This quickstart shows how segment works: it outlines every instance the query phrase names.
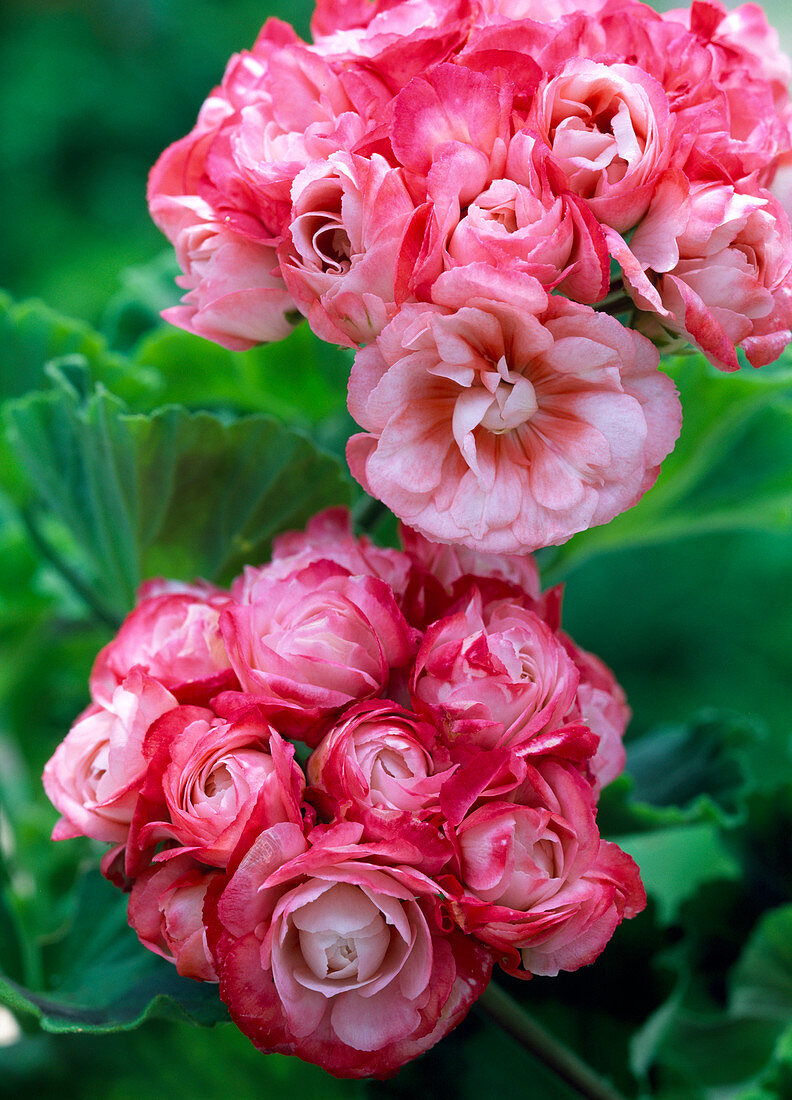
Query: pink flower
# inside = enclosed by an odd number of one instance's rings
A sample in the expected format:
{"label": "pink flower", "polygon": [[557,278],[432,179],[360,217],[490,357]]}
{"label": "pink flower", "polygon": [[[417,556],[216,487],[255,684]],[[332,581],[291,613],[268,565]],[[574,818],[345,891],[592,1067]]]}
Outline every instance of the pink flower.
{"label": "pink flower", "polygon": [[209,912],[210,934],[220,980],[220,993],[237,1025],[262,1050],[296,1054],[340,1077],[390,1076],[406,1061],[432,1046],[459,1022],[487,982],[492,964],[490,953],[469,937],[439,932],[432,915],[438,884],[400,861],[398,844],[361,844],[361,827],[349,824],[316,831],[307,842],[296,825],[275,826],[257,836],[217,902],[216,918]]}
{"label": "pink flower", "polygon": [[[162,311],[163,318],[178,327],[235,351],[246,350],[258,344],[278,341],[288,336],[299,317],[295,304],[278,272],[277,256],[272,248],[243,240],[227,230],[223,222],[197,200],[192,210],[187,211],[175,243],[179,264],[186,273],[176,280],[186,291],[181,304]],[[157,214],[157,205],[152,201],[152,211]]]}
{"label": "pink flower", "polygon": [[221,628],[229,655],[243,690],[265,707],[282,732],[313,742],[319,721],[351,702],[375,696],[385,688],[392,669],[405,665],[415,650],[418,638],[396,605],[392,591],[383,581],[371,576],[351,576],[346,569],[328,561],[320,561],[281,581],[269,581],[264,575],[247,590],[247,603],[228,606],[221,616]]}
{"label": "pink flower", "polygon": [[280,274],[275,249],[289,226],[291,183],[312,158],[354,145],[369,128],[345,92],[343,81],[324,60],[308,49],[285,24],[271,19],[264,27],[252,51],[231,58],[222,82],[203,106],[194,130],[164,152],[150,174],[148,200],[153,219],[175,246],[184,275],[177,281],[188,291],[182,305],[166,311],[164,316],[174,324],[238,351],[287,336],[299,315]]}
{"label": "pink flower", "polygon": [[519,752],[533,737],[562,725],[575,700],[579,679],[577,669],[552,631],[535,612],[508,598],[486,601],[475,587],[459,610],[429,627],[415,661],[410,687],[416,709],[428,715],[452,745],[463,742],[490,748],[505,747]]}
{"label": "pink flower", "polygon": [[203,903],[211,882],[223,878],[219,873],[210,871],[186,856],[181,856],[163,865],[155,865],[145,871],[135,882],[130,893],[128,919],[145,947],[174,963],[179,974],[196,980],[215,982],[217,977],[207,943],[205,926],[203,922]]}
{"label": "pink flower", "polygon": [[780,50],[778,33],[768,22],[764,10],[756,3],[743,4],[729,12],[716,0],[709,0],[708,4],[696,3],[689,9],[680,9],[664,13],[665,20],[681,23],[694,31],[699,39],[704,41],[712,59],[714,72],[720,85],[728,89],[730,105],[735,109],[735,122],[740,121],[746,98],[750,101],[759,89],[765,88],[770,92],[769,101],[775,105],[779,118],[788,124],[790,120],[789,86],[792,73],[789,57]]}
{"label": "pink flower", "polygon": [[92,705],[78,718],[45,767],[43,777],[44,788],[50,800],[62,815],[53,831],[53,839],[66,839],[82,835],[113,843],[125,843],[145,773],[146,763],[142,748],[146,733],[154,721],[177,705],[177,700],[158,682],[136,666],[115,690],[107,707]]}
{"label": "pink flower", "polygon": [[725,371],[739,368],[736,348],[742,347],[752,365],[758,367],[776,359],[792,337],[792,231],[781,205],[769,192],[745,185],[741,190],[715,181],[691,185],[675,176],[663,183],[647,215],[627,245],[618,235],[608,234],[612,253],[621,265],[627,287],[639,308],[658,315],[663,325],[695,342],[715,366]]}
{"label": "pink flower", "polygon": [[506,582],[519,588],[530,598],[538,598],[540,593],[539,571],[534,557],[527,554],[489,554],[458,545],[448,545],[429,541],[416,531],[403,525],[400,529],[400,538],[405,551],[416,565],[428,571],[450,595],[458,581],[465,577],[492,578]]}
{"label": "pink flower", "polygon": [[585,59],[573,59],[556,75],[548,77],[538,89],[527,122],[540,135],[552,152],[552,160],[563,174],[567,189],[584,199],[598,219],[622,232],[634,226],[648,207],[656,181],[670,162],[672,131],[667,97],[661,85],[644,71],[631,65],[601,63]]}
{"label": "pink flower", "polygon": [[574,194],[553,194],[548,173],[547,155],[541,153],[544,148],[530,132],[522,131],[514,136],[509,145],[505,178],[495,180],[468,205],[465,215],[454,228],[448,244],[448,256],[458,264],[487,262],[495,266],[503,265],[531,274],[548,289],[555,288],[577,301],[594,302],[605,296],[609,283],[609,265],[604,235],[586,203]]}
{"label": "pink flower", "polygon": [[414,205],[406,189],[401,170],[391,168],[387,161],[376,153],[367,158],[336,152],[323,161],[312,161],[295,179],[292,189],[292,217],[286,238],[279,248],[280,271],[298,307],[320,339],[350,347],[370,342],[392,317],[395,311],[394,271],[405,224],[413,213]]}
{"label": "pink flower", "polygon": [[219,629],[220,610],[229,602],[229,595],[216,589],[187,586],[168,591],[161,582],[149,582],[141,591],[142,599],[125,620],[114,639],[99,652],[93,666],[90,681],[92,696],[97,703],[107,706],[116,688],[125,678],[132,667],[139,666],[176,695],[181,702],[206,702],[212,695],[236,683]]}
{"label": "pink flower", "polygon": [[517,967],[534,974],[554,975],[562,970],[574,970],[595,960],[623,918],[634,916],[645,907],[646,899],[635,862],[615,845],[600,839],[596,826],[593,790],[575,767],[553,759],[538,762],[512,801],[491,802],[476,809],[455,828],[463,892],[450,905],[462,928],[507,956],[512,973]]}
{"label": "pink flower", "polygon": [[470,0],[378,0],[374,3],[344,0],[340,6],[335,0],[320,0],[312,26],[315,37],[314,50],[340,64],[368,86],[372,86],[372,77],[393,95],[415,76],[423,73],[450,57],[465,42],[476,10]]}
{"label": "pink flower", "polygon": [[341,720],[330,728],[309,759],[308,774],[313,796],[332,818],[359,821],[364,825],[364,839],[388,839],[395,835],[416,845],[413,865],[430,873],[439,871],[452,854],[439,829],[439,792],[449,773],[450,763],[448,754],[438,742],[438,731],[420,717],[386,699],[357,704],[345,711]]}
{"label": "pink flower", "polygon": [[242,711],[230,721],[219,720],[211,710],[184,705],[169,712],[149,729],[143,748],[148,764],[146,778],[136,810],[127,846],[127,874],[136,875],[148,864],[157,845],[164,840],[167,847],[153,858],[155,862],[169,860],[183,854],[216,867],[225,867],[245,827],[254,815],[261,829],[282,821],[302,822],[303,773],[294,761],[294,751],[253,707]]}
{"label": "pink flower", "polygon": [[623,690],[608,667],[595,655],[579,647],[566,635],[558,633],[558,638],[573,661],[580,675],[574,706],[566,717],[568,721],[579,720],[599,738],[598,748],[588,764],[600,788],[604,787],[615,779],[623,771],[626,757],[623,738],[632,713]]}
{"label": "pink flower", "polygon": [[432,305],[405,304],[374,344],[358,352],[349,381],[349,408],[367,434],[353,436],[346,451],[351,471],[365,489],[429,539],[461,543],[479,551],[512,554],[563,542],[575,532],[607,521],[636,502],[653,483],[680,430],[681,412],[672,382],[656,370],[659,356],[646,339],[623,328],[615,319],[555,296],[550,297],[532,277],[475,264],[443,273],[434,284]]}
{"label": "pink flower", "polygon": [[391,141],[395,155],[405,168],[426,180],[429,194],[448,203],[452,196],[458,203],[466,204],[486,187],[489,181],[500,176],[505,163],[512,97],[483,74],[453,64],[441,64],[424,75],[416,77],[394,99]]}
{"label": "pink flower", "polygon": [[246,566],[232,588],[233,599],[239,603],[251,602],[250,594],[260,581],[286,580],[303,569],[320,561],[332,562],[354,575],[368,575],[381,578],[393,591],[398,602],[406,589],[411,565],[409,557],[395,549],[377,546],[366,536],[356,538],[353,534],[349,509],[342,507],[326,509],[312,518],[304,531],[290,531],[276,537],[273,543],[272,562],[259,567]]}

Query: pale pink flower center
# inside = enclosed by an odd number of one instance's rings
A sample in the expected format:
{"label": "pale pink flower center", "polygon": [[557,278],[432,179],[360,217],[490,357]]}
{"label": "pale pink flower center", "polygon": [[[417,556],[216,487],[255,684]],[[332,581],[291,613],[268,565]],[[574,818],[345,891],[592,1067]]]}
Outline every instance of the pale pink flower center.
{"label": "pale pink flower center", "polygon": [[453,417],[453,433],[463,454],[467,451],[466,436],[478,426],[496,435],[511,431],[529,422],[539,407],[534,387],[527,377],[510,369],[505,356],[501,356],[497,363],[478,372],[478,384],[463,391],[456,400]]}
{"label": "pale pink flower center", "polygon": [[619,183],[644,155],[647,143],[647,122],[644,103],[629,103],[626,98],[627,90],[605,75],[560,76],[548,84],[549,116],[546,120],[548,141],[555,155],[563,165],[574,191],[586,197],[598,195],[603,175],[609,184]]}
{"label": "pale pink flower center", "polygon": [[335,188],[328,189],[320,208],[297,215],[292,221],[291,232],[295,247],[302,260],[308,267],[317,269],[326,274],[341,275],[349,271],[351,264],[352,245],[344,223],[341,208],[341,197]]}
{"label": "pale pink flower center", "polygon": [[314,979],[330,983],[330,988],[321,991],[332,996],[332,982],[366,982],[376,973],[387,952],[391,937],[383,914],[366,896],[361,890],[349,884],[340,883],[333,886],[318,898],[302,907],[292,918],[297,929],[301,953],[308,970]]}

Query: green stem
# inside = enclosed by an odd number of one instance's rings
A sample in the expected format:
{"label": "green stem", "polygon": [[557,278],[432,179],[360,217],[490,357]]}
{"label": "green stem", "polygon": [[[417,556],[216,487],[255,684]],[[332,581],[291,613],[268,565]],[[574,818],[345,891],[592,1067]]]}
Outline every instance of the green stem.
{"label": "green stem", "polygon": [[67,582],[74,591],[88,606],[99,620],[116,631],[121,621],[98,600],[92,590],[79,575],[60,555],[50,544],[41,532],[33,512],[30,508],[22,508],[21,513],[22,521],[31,540],[41,554]]}
{"label": "green stem", "polygon": [[623,1096],[572,1051],[557,1040],[540,1025],[501,987],[492,981],[477,1003],[486,1014],[512,1036],[520,1044],[578,1093],[587,1100],[626,1100]]}

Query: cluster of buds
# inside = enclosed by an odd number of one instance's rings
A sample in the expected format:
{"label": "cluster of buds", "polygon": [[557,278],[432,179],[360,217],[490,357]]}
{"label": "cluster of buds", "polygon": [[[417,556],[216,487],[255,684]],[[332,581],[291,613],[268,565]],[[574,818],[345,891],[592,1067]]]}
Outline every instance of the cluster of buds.
{"label": "cluster of buds", "polygon": [[401,550],[384,549],[352,534],[348,513],[337,508],[316,516],[305,530],[279,537],[270,564],[246,568],[227,592],[203,583],[148,582],[118,633],[96,658],[90,681],[92,700],[45,767],[44,788],[61,815],[53,837],[87,836],[112,844],[102,862],[105,875],[129,893],[129,919],[144,944],[196,980],[216,982],[235,1022],[262,1050],[295,1053],[343,1076],[387,1076],[453,1029],[486,986],[495,962],[514,975],[553,975],[594,961],[621,920],[640,911],[646,901],[636,866],[615,844],[601,839],[595,822],[598,793],[624,766],[622,737],[630,714],[622,691],[606,666],[560,631],[560,590],[542,592],[532,557],[497,557],[432,544],[403,528]]}

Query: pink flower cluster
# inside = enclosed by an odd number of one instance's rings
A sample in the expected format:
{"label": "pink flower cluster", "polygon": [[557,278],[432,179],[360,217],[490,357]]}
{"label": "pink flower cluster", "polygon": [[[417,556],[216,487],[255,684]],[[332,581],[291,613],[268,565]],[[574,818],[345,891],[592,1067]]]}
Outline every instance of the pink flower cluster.
{"label": "pink flower cluster", "polygon": [[[166,150],[150,174],[151,215],[176,247],[187,295],[166,318],[236,350],[283,337],[303,315],[319,338],[358,349],[349,386],[349,409],[363,431],[349,442],[348,464],[364,488],[427,538],[510,554],[558,543],[631,507],[653,483],[680,430],[680,409],[673,385],[659,372],[656,346],[681,335],[723,370],[737,369],[739,347],[755,367],[776,359],[792,335],[792,237],[786,214],[768,189],[791,148],[790,66],[758,5],[748,3],[728,14],[718,0],[695,0],[689,10],[660,14],[635,0],[318,0],[310,45],[279,20],[268,20],[253,48],[232,58],[221,84],[205,102],[193,132]],[[629,329],[607,311],[632,316]]]}
{"label": "pink flower cluster", "polygon": [[596,823],[597,794],[623,767],[622,735],[630,714],[623,693],[608,668],[559,630],[560,591],[541,592],[533,559],[499,557],[429,544],[418,533],[403,530],[403,550],[383,549],[353,536],[345,510],[331,510],[277,541],[271,564],[245,570],[227,593],[204,584],[149,582],[115,638],[99,653],[91,677],[92,700],[45,767],[44,788],[61,815],[54,838],[83,835],[111,843],[102,870],[129,894],[129,919],[144,944],[196,980],[216,982],[235,1022],[262,1050],[296,1054],[342,1076],[387,1076],[449,1032],[483,991],[496,961],[511,973],[550,975],[591,963],[621,921],[643,909],[645,897],[636,866],[616,845],[600,838]]}

